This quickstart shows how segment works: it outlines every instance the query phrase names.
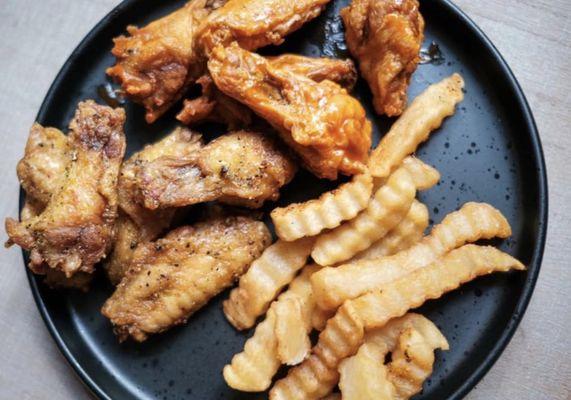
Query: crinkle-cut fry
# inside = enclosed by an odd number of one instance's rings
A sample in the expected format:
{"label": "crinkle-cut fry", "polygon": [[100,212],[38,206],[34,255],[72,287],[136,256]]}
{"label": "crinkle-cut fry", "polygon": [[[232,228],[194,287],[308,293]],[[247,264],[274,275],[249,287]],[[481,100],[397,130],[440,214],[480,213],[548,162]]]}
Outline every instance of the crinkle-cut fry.
{"label": "crinkle-cut fry", "polygon": [[258,324],[253,335],[245,343],[244,350],[233,357],[231,363],[225,366],[223,370],[224,379],[230,387],[238,390],[250,392],[257,392],[266,390],[270,385],[273,377],[280,367],[281,363],[278,353],[278,340],[275,333],[276,317],[274,310],[278,304],[293,299],[301,299],[302,309],[302,319],[308,334],[311,329],[309,322],[314,305],[310,281],[310,275],[322,268],[315,264],[311,264],[304,267],[301,273],[292,281],[287,290],[282,293],[276,301],[272,303],[264,321]]}
{"label": "crinkle-cut fry", "polygon": [[334,190],[323,194],[317,199],[310,200],[306,202],[293,204],[283,208],[276,208],[271,213],[277,236],[285,241],[292,241],[307,236],[313,236],[326,229],[331,229],[337,227],[344,221],[352,219],[361,211],[366,208],[373,190],[373,181],[369,173],[354,175],[351,181],[343,184]]}
{"label": "crinkle-cut fry", "polygon": [[362,342],[364,334],[364,327],[362,321],[351,307],[342,307],[327,323],[327,328],[320,334],[318,344],[314,347],[311,355],[299,365],[290,369],[286,377],[276,382],[270,392],[270,400],[315,400],[327,395],[331,392],[339,380],[338,365],[341,360],[354,354]]}
{"label": "crinkle-cut fry", "polygon": [[384,237],[374,243],[367,249],[361,252],[351,259],[349,262],[353,262],[363,260],[368,260],[391,255],[407,249],[421,240],[424,232],[428,226],[429,222],[429,213],[427,207],[421,202],[414,200],[408,213],[403,220]]}
{"label": "crinkle-cut fry", "polygon": [[376,289],[415,270],[428,265],[452,249],[459,247],[469,242],[496,237],[505,238],[512,234],[510,225],[500,211],[485,203],[468,202],[461,209],[446,216],[441,223],[433,228],[431,233],[416,244],[408,249],[391,256],[353,262],[336,267],[325,268],[313,275],[311,279],[315,298],[319,307],[328,310],[334,309],[342,304],[345,300],[355,298],[363,294]]}
{"label": "crinkle-cut fry", "polygon": [[269,308],[265,320],[261,322],[257,325],[253,336],[246,341],[243,352],[234,355],[230,364],[223,367],[223,376],[227,384],[231,387],[237,390],[249,392],[260,392],[265,390],[271,385],[272,377],[279,368],[281,364],[277,352],[277,338],[274,331],[276,317],[273,309]]}
{"label": "crinkle-cut fry", "polygon": [[412,313],[408,313],[402,317],[392,319],[381,328],[370,330],[365,334],[364,344],[385,347],[392,351],[391,361],[388,365],[388,378],[395,387],[394,399],[408,399],[421,390],[424,380],[431,374],[434,361],[434,353],[436,349],[448,350],[449,346],[446,339],[433,322],[421,315]]}
{"label": "crinkle-cut fry", "polygon": [[456,73],[430,86],[422,93],[416,97],[410,105],[395,122],[389,131],[382,139],[377,147],[373,150],[369,159],[369,170],[374,177],[383,178],[389,176],[392,170],[397,167],[406,156],[415,152],[418,145],[426,140],[431,132],[442,124],[444,118],[453,114],[456,106],[463,98],[464,81],[460,75]]}
{"label": "crinkle-cut fry", "polygon": [[390,176],[385,185],[379,188],[365,210],[356,217],[329,232],[324,233],[318,236],[311,254],[314,261],[325,266],[348,260],[360,251],[364,250],[377,240],[381,238],[401,221],[408,211],[414,199],[416,189],[410,173],[404,167],[398,169]]}
{"label": "crinkle-cut fry", "polygon": [[372,343],[381,344],[388,347],[391,351],[397,346],[397,342],[402,332],[409,328],[412,328],[421,334],[425,341],[434,349],[449,350],[449,345],[446,339],[435,324],[427,318],[417,313],[410,312],[401,317],[391,319],[389,322],[380,328],[369,330],[365,333],[364,343]]}
{"label": "crinkle-cut fry", "polygon": [[322,331],[325,327],[328,320],[334,316],[336,310],[326,310],[316,306],[313,311],[312,316],[312,325],[314,329],[318,331]]}
{"label": "crinkle-cut fry", "polygon": [[314,238],[309,237],[290,242],[279,240],[265,250],[259,258],[253,262],[247,273],[240,278],[239,286],[231,291],[229,299],[223,302],[223,311],[230,323],[236,328],[240,330],[251,328],[255,323],[256,319],[263,314],[282,288],[291,282],[297,273],[305,264],[313,246]]}
{"label": "crinkle-cut fry", "polygon": [[[408,213],[403,220],[384,237],[377,241],[366,250],[353,257],[350,262],[372,259],[392,255],[409,248],[421,240],[424,231],[428,225],[429,221],[429,215],[427,207],[419,201],[414,200]],[[334,315],[336,309],[328,310],[319,307],[315,307],[312,316],[312,325],[315,330],[322,331],[325,327],[327,320]]]}
{"label": "crinkle-cut fry", "polygon": [[282,363],[290,366],[299,364],[307,357],[311,349],[311,344],[307,327],[307,321],[303,320],[302,300],[295,298],[290,298],[280,302],[276,302],[274,308],[276,316],[275,330],[275,334],[277,338],[278,352],[278,357]]}
{"label": "crinkle-cut fry", "polygon": [[342,360],[338,368],[340,375],[339,386],[343,400],[392,400],[396,392],[395,387],[389,379],[387,366],[384,363],[384,359],[389,351],[389,347],[370,343],[363,343],[355,355]]}
{"label": "crinkle-cut fry", "polygon": [[328,321],[326,328],[320,335],[318,342],[309,358],[298,366],[291,368],[286,377],[276,383],[270,393],[270,400],[293,399],[308,400],[317,399],[328,394],[336,384],[336,369],[341,360],[356,353],[364,338],[364,331],[382,327],[390,320],[404,315],[408,310],[420,306],[429,299],[435,299],[469,281],[479,276],[498,271],[507,271],[511,269],[524,270],[525,266],[511,256],[493,247],[487,246],[465,245],[457,249],[453,250],[441,259],[398,280],[387,284],[380,289],[363,295],[356,299],[346,301],[338,310],[335,316]]}
{"label": "crinkle-cut fry", "polygon": [[407,400],[422,390],[424,381],[431,375],[435,359],[434,350],[435,350],[419,332],[413,328],[408,328],[400,336],[396,347],[392,354],[392,358],[388,368],[388,378],[395,389],[395,393],[392,399],[403,400]]}
{"label": "crinkle-cut fry", "polygon": [[468,244],[450,252],[435,262],[428,266],[415,271],[407,276],[382,286],[383,287],[344,304],[349,303],[364,323],[367,329],[379,328],[384,325],[391,319],[405,314],[409,309],[419,307],[427,300],[439,298],[444,294],[477,277],[495,272],[505,272],[511,269],[525,270],[525,266],[515,258],[491,246],[481,246]]}
{"label": "crinkle-cut fry", "polygon": [[412,177],[418,191],[426,190],[436,185],[440,178],[440,174],[438,170],[415,157],[409,156],[403,160],[402,166],[405,167]]}

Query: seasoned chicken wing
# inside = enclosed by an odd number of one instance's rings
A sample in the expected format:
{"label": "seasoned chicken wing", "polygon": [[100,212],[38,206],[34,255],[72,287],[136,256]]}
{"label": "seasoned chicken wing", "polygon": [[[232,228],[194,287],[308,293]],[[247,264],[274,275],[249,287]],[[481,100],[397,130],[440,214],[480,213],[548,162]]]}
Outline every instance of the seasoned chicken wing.
{"label": "seasoned chicken wing", "polygon": [[[185,99],[182,111],[177,115],[177,119],[187,125],[196,124],[203,121],[211,121],[224,123],[231,129],[250,125],[252,118],[250,109],[218,90],[209,75],[204,75],[196,81],[202,86],[202,95],[194,99]],[[272,65],[279,68],[287,68],[291,72],[303,75],[317,82],[327,79],[338,83],[350,91],[353,87],[358,77],[352,60],[342,60],[327,58],[316,58],[290,54],[285,54],[279,56],[267,58]]]}
{"label": "seasoned chicken wing", "polygon": [[111,297],[105,303],[102,309],[103,315],[110,319],[120,340],[123,340],[130,336],[137,341],[143,341],[151,334],[161,332],[175,325],[184,323],[189,317],[213,297],[232,284],[262,252],[271,242],[270,233],[264,224],[247,217],[223,217],[205,221],[192,226],[181,227],[171,232],[164,238],[151,243],[140,245],[137,249],[131,267]]}
{"label": "seasoned chicken wing", "polygon": [[29,265],[32,270],[40,273],[45,272],[45,262],[50,268],[62,271],[69,278],[79,271],[92,272],[95,264],[107,255],[113,236],[113,228],[117,212],[117,181],[120,165],[125,149],[125,138],[123,131],[125,115],[123,110],[99,105],[89,100],[80,103],[70,126],[69,144],[70,149],[63,178],[57,191],[52,194],[42,212],[20,223],[10,217],[6,221],[6,227],[9,237],[8,245],[15,243],[31,252]]}
{"label": "seasoned chicken wing", "polygon": [[275,67],[265,58],[241,48],[235,43],[226,48],[219,46],[212,52],[208,67],[213,80],[221,91],[251,108],[256,114],[265,119],[278,131],[284,140],[301,158],[308,169],[321,178],[336,179],[339,173],[350,175],[362,172],[365,167],[371,142],[371,126],[360,103],[336,83],[326,80],[318,83],[304,76],[292,73],[286,68]]}
{"label": "seasoned chicken wing", "polygon": [[62,132],[54,128],[44,127],[37,123],[35,123],[30,130],[24,156],[17,165],[17,174],[22,187],[32,202],[35,200],[45,206],[50,199],[53,193],[57,192],[64,177],[65,170],[70,156],[69,151],[70,151],[68,139]]}
{"label": "seasoned chicken wing", "polygon": [[360,71],[369,84],[373,95],[373,103],[377,113],[392,116],[400,115],[406,106],[407,100],[407,90],[412,74],[416,69],[419,61],[420,46],[423,40],[424,21],[418,9],[419,5],[418,0],[352,0],[350,5],[342,10],[341,14],[345,27],[346,42],[351,53],[359,62]]}
{"label": "seasoned chicken wing", "polygon": [[147,122],[152,123],[183,95],[187,87],[203,74],[204,62],[197,53],[194,38],[198,25],[220,3],[207,0],[192,0],[180,9],[141,28],[130,25],[127,29],[129,36],[120,36],[114,39],[113,55],[117,58],[117,64],[107,69],[107,74],[122,85],[123,90],[129,98],[145,107]]}
{"label": "seasoned chicken wing", "polygon": [[140,228],[145,230],[144,236],[153,239],[169,226],[175,211],[171,209],[158,210],[154,211],[147,209],[142,202],[140,194],[137,175],[142,166],[162,157],[185,158],[191,156],[202,147],[201,136],[183,128],[177,128],[158,142],[146,146],[123,163],[121,170],[118,187],[119,197],[119,206]]}
{"label": "seasoned chicken wing", "polygon": [[291,181],[296,171],[295,165],[279,148],[272,138],[260,133],[245,131],[238,131],[217,138],[204,147],[185,157],[162,157],[140,166],[137,175],[139,189],[146,207],[150,209],[176,207],[217,200],[224,203],[255,208],[260,207],[265,200],[276,200],[279,196],[279,188]]}
{"label": "seasoned chicken wing", "polygon": [[[70,148],[67,136],[57,129],[42,126],[36,122],[31,128],[24,154],[17,167],[17,174],[23,188],[26,193],[24,205],[20,214],[20,221],[25,222],[39,215],[44,209],[52,195],[58,191],[64,179],[66,166],[70,160]],[[92,278],[92,274],[80,272],[69,278],[60,270],[51,269],[45,263],[41,266],[37,266],[34,272],[45,274],[44,283],[53,288],[74,288],[86,291]]]}
{"label": "seasoned chicken wing", "polygon": [[210,14],[207,21],[201,26],[197,35],[200,47],[207,54],[219,44],[226,46],[235,41],[245,49],[252,50],[272,44],[277,45],[282,43],[286,35],[300,28],[303,24],[319,15],[325,6],[331,0],[299,0],[295,1],[273,0],[229,0],[226,4]]}
{"label": "seasoned chicken wing", "polygon": [[123,163],[120,173],[118,185],[118,194],[120,211],[116,223],[116,232],[113,250],[106,260],[104,266],[111,282],[115,285],[119,283],[130,265],[133,254],[138,244],[150,241],[155,239],[170,226],[175,213],[175,209],[148,210],[142,203],[136,176],[140,166],[146,163],[165,156],[174,157],[186,157],[192,154],[201,147],[200,136],[193,133],[186,129],[178,128],[158,142],[146,146]]}

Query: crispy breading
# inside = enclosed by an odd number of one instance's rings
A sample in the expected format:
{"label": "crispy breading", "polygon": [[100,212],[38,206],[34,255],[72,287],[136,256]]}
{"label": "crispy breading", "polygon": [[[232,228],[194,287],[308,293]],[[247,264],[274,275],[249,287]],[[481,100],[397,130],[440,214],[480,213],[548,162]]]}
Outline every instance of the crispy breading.
{"label": "crispy breading", "polygon": [[143,341],[151,334],[164,331],[175,325],[184,323],[192,314],[204,305],[213,297],[232,284],[262,252],[270,243],[271,239],[269,231],[263,223],[246,217],[222,217],[207,220],[196,224],[175,229],[163,238],[156,241],[140,245],[134,254],[131,266],[111,297],[103,304],[102,313],[111,321],[120,340],[124,340],[129,336],[138,341]]}

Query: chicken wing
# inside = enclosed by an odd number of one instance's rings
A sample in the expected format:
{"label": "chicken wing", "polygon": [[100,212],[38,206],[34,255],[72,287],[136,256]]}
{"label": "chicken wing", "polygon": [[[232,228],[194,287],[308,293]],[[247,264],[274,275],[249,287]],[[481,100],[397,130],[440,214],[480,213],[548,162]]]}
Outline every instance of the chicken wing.
{"label": "chicken wing", "polygon": [[218,200],[223,203],[256,208],[261,206],[265,200],[276,200],[279,196],[279,188],[291,181],[296,171],[294,163],[285,155],[268,135],[246,131],[238,131],[219,137],[191,155],[184,157],[162,157],[140,166],[137,175],[139,189],[146,207],[150,209],[169,207],[179,207],[204,202]]}
{"label": "chicken wing", "polygon": [[9,237],[8,245],[15,243],[27,250],[31,251],[29,267],[34,271],[45,272],[45,262],[50,268],[62,271],[69,278],[79,271],[92,272],[95,264],[106,256],[111,244],[113,235],[113,227],[117,212],[117,181],[120,165],[125,149],[125,137],[122,130],[125,119],[124,110],[99,105],[89,100],[80,103],[70,126],[69,144],[70,148],[68,160],[59,189],[52,194],[44,209],[40,214],[20,223],[10,217],[6,221],[6,227]]}
{"label": "chicken wing", "polygon": [[242,47],[249,50],[253,50],[270,44],[277,45],[282,43],[286,35],[300,28],[303,24],[319,15],[325,6],[331,0],[300,0],[296,1],[278,0],[229,0],[226,4],[210,14],[207,21],[200,27],[197,35],[199,44],[202,50],[207,54],[219,44],[226,46],[235,41]]}
{"label": "chicken wing", "polygon": [[271,242],[270,234],[264,223],[245,217],[225,217],[211,219],[192,226],[181,227],[171,232],[164,238],[138,247],[131,267],[113,295],[105,303],[102,309],[103,315],[110,319],[120,340],[124,340],[129,336],[138,341],[143,341],[151,334],[161,332],[175,325],[184,323],[191,315],[205,304],[213,297],[232,284],[262,252]]}
{"label": "chicken wing", "polygon": [[[24,154],[17,167],[17,174],[23,189],[26,193],[24,204],[20,214],[20,221],[25,222],[39,215],[44,209],[52,195],[58,191],[64,178],[66,167],[70,159],[70,148],[67,136],[55,128],[44,127],[36,122],[31,128]],[[76,273],[73,277],[67,278],[63,272],[50,268],[45,264],[36,268],[34,272],[45,274],[44,283],[53,288],[74,288],[86,291],[92,278],[91,274],[83,272]]]}
{"label": "chicken wing", "polygon": [[130,26],[126,29],[130,36],[120,36],[114,39],[114,46],[112,53],[118,61],[114,66],[107,69],[107,74],[120,84],[128,97],[135,102],[143,105],[146,110],[146,121],[152,123],[183,95],[187,87],[203,74],[204,62],[197,53],[194,38],[198,24],[215,8],[221,3],[207,0],[192,0],[180,9],[141,28]]}
{"label": "chicken wing", "polygon": [[345,27],[346,42],[351,53],[359,62],[360,71],[369,84],[373,95],[373,103],[377,113],[392,116],[400,115],[406,106],[407,100],[407,90],[412,74],[416,69],[419,61],[420,46],[423,40],[424,21],[418,9],[419,5],[418,0],[352,0],[350,5],[342,10],[341,14]]}
{"label": "chicken wing", "polygon": [[[212,121],[227,124],[230,130],[250,125],[252,118],[250,109],[229,97],[217,89],[209,75],[204,75],[196,81],[202,86],[202,95],[194,99],[185,99],[182,111],[177,115],[177,119],[187,125],[191,125],[206,121]],[[287,68],[290,72],[303,75],[317,82],[327,79],[338,83],[350,91],[353,87],[358,77],[352,60],[342,60],[326,58],[316,58],[290,54],[267,58],[276,68]]]}
{"label": "chicken wing", "polygon": [[339,172],[349,176],[364,171],[371,142],[371,126],[360,103],[337,84],[328,80],[318,83],[304,76],[292,73],[286,68],[276,68],[265,58],[241,48],[235,43],[226,48],[219,46],[212,53],[208,65],[209,71],[218,88],[223,92],[251,108],[257,114],[268,121],[280,134],[284,140],[301,158],[308,169],[321,178],[336,179]]}

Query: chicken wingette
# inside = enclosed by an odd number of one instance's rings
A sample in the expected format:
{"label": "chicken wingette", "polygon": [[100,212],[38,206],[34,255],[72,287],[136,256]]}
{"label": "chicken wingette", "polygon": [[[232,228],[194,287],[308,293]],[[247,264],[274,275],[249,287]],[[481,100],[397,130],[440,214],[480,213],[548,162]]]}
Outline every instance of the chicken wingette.
{"label": "chicken wingette", "polygon": [[216,295],[232,284],[262,252],[271,243],[271,236],[266,226],[261,222],[245,217],[228,216],[213,218],[196,224],[175,229],[162,239],[138,246],[130,268],[112,296],[105,303],[101,312],[111,321],[120,340],[130,337],[137,341],[143,341],[151,334],[161,332],[175,325],[184,323],[190,316]]}

